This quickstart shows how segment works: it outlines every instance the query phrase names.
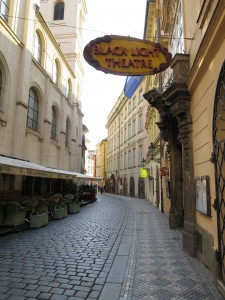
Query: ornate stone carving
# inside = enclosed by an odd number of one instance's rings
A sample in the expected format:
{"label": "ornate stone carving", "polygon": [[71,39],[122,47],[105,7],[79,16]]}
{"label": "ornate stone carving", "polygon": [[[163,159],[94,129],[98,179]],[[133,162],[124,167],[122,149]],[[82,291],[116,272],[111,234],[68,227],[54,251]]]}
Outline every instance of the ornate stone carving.
{"label": "ornate stone carving", "polygon": [[178,120],[179,130],[178,140],[183,144],[184,156],[184,162],[186,170],[189,170],[190,160],[190,146],[191,132],[192,120],[190,112],[190,99],[188,96],[188,98],[180,100],[174,105],[170,108],[170,110],[173,116]]}
{"label": "ornate stone carving", "polygon": [[175,22],[176,10],[177,10],[178,0],[168,0],[167,3],[167,8],[169,23],[172,24]]}
{"label": "ornate stone carving", "polygon": [[143,95],[144,97],[152,107],[156,108],[158,111],[162,120],[164,120],[167,114],[166,106],[165,105],[162,99],[161,93],[156,90],[157,89],[152,89]]}
{"label": "ornate stone carving", "polygon": [[169,133],[168,131],[168,127],[166,122],[156,122],[157,125],[160,130],[160,134],[163,140],[168,142]]}

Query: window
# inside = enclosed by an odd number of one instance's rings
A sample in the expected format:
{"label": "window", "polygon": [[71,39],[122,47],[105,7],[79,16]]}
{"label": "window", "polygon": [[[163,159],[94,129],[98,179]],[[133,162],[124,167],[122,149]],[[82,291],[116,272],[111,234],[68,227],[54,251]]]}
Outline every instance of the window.
{"label": "window", "polygon": [[40,36],[38,32],[35,33],[34,46],[34,58],[40,63],[41,63],[42,49],[42,45]]}
{"label": "window", "polygon": [[128,168],[127,167],[127,160],[126,151],[124,154],[124,169]]}
{"label": "window", "polygon": [[133,153],[132,162],[132,166],[136,166],[136,148],[133,148]]}
{"label": "window", "polygon": [[184,37],[183,26],[182,7],[180,2],[177,15],[174,27],[173,37],[171,41],[171,52],[173,56],[177,53],[183,53],[184,49]]}
{"label": "window", "polygon": [[131,167],[132,163],[131,154],[131,150],[129,150],[128,155],[128,168]]}
{"label": "window", "polygon": [[141,102],[143,97],[143,92],[142,88],[139,92],[139,102]]}
{"label": "window", "polygon": [[63,2],[59,2],[55,5],[54,12],[54,20],[63,20],[64,18],[64,4]]}
{"label": "window", "polygon": [[38,125],[39,107],[39,103],[37,95],[34,89],[32,87],[29,92],[28,108],[27,119],[27,127],[32,128],[30,129],[36,130],[38,129]]}
{"label": "window", "polygon": [[124,144],[126,142],[127,136],[127,128],[125,126],[124,131]]}
{"label": "window", "polygon": [[132,123],[132,135],[133,137],[136,133],[136,120],[134,119]]}
{"label": "window", "polygon": [[56,85],[57,84],[58,78],[58,65],[56,59],[53,64],[53,81]]}
{"label": "window", "polygon": [[68,79],[67,83],[66,92],[66,98],[69,100],[71,98],[72,88],[72,84],[71,79]]}
{"label": "window", "polygon": [[128,127],[128,140],[131,136],[131,124],[129,124]]}
{"label": "window", "polygon": [[134,97],[133,100],[133,110],[136,106],[136,97]]}
{"label": "window", "polygon": [[69,127],[70,129],[69,125],[69,121],[67,118],[66,125],[65,142],[65,145],[68,149],[69,147]]}
{"label": "window", "polygon": [[128,115],[131,111],[131,100],[128,104]]}
{"label": "window", "polygon": [[140,145],[139,146],[138,153],[139,151],[138,156],[138,164],[141,165],[141,162],[143,158],[143,147],[144,146]]}
{"label": "window", "polygon": [[138,120],[138,131],[140,132],[143,128],[143,117],[142,112],[140,115],[139,113]]}
{"label": "window", "polygon": [[6,23],[8,23],[9,10],[10,0],[0,0],[0,14],[2,18],[3,18]]}
{"label": "window", "polygon": [[56,140],[57,132],[57,116],[55,108],[53,106],[52,111],[52,119],[51,134],[51,139]]}

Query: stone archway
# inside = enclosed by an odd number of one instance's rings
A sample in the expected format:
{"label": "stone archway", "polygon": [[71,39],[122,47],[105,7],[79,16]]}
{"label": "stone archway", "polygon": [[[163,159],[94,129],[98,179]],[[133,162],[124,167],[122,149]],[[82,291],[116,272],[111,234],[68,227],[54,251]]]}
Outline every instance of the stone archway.
{"label": "stone archway", "polygon": [[144,178],[139,177],[138,184],[138,197],[141,199],[145,199],[145,182]]}
{"label": "stone archway", "polygon": [[123,181],[123,195],[126,196],[127,196],[127,178],[125,177]]}

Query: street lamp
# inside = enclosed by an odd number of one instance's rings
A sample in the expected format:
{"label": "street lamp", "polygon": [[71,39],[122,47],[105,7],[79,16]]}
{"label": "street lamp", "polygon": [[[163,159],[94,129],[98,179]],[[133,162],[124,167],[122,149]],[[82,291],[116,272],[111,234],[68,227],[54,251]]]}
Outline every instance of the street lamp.
{"label": "street lamp", "polygon": [[141,162],[141,166],[144,167],[145,167],[146,161],[144,158],[144,156]]}
{"label": "street lamp", "polygon": [[155,151],[157,148],[161,148],[160,145],[155,146],[152,142],[151,143],[148,149],[149,149],[149,159],[154,161],[159,164],[160,164],[161,160],[160,158],[155,158]]}

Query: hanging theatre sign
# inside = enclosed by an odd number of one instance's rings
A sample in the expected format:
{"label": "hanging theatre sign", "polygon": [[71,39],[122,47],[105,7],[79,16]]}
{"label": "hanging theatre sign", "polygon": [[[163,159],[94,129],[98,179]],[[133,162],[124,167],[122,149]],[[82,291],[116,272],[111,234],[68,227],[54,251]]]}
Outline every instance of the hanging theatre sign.
{"label": "hanging theatre sign", "polygon": [[110,35],[106,35],[106,36],[98,38],[89,42],[85,47],[83,53],[84,57],[88,64],[89,64],[96,69],[104,72],[116,75],[134,76],[143,75],[152,75],[163,71],[168,68],[171,62],[172,56],[168,51],[168,50],[158,43],[156,43],[140,39],[129,37]]}

